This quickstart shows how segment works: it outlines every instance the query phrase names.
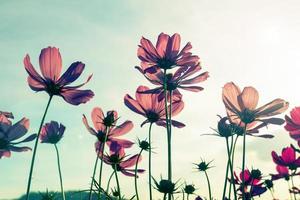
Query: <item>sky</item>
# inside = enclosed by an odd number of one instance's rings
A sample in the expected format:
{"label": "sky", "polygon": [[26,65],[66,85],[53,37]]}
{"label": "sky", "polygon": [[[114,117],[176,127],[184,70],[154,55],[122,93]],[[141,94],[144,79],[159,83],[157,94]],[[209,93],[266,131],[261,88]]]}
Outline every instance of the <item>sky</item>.
{"label": "sky", "polygon": [[[138,45],[142,35],[154,42],[160,32],[171,34],[178,33],[182,36],[182,45],[190,40],[193,46],[192,52],[200,57],[203,70],[210,72],[210,78],[202,84],[205,89],[199,93],[183,92],[185,108],[176,119],[185,123],[186,128],[173,130],[173,154],[174,180],[195,184],[198,189],[197,193],[204,196],[208,194],[204,175],[194,169],[193,163],[200,162],[202,158],[208,161],[213,160],[214,167],[208,172],[211,179],[213,192],[218,199],[221,195],[226,164],[225,141],[221,138],[200,135],[213,132],[209,127],[216,127],[218,114],[225,115],[224,105],[221,100],[222,85],[232,80],[241,87],[252,85],[260,92],[260,106],[276,98],[282,98],[290,102],[290,109],[300,105],[300,94],[298,90],[300,59],[300,18],[299,14],[300,2],[291,0],[254,0],[250,1],[230,0],[225,1],[207,0],[168,1],[164,0],[139,1],[135,0],[120,1],[115,0],[107,1],[97,0],[83,1],[32,1],[2,0],[0,4],[0,56],[1,64],[0,85],[1,97],[0,110],[10,111],[14,113],[16,120],[26,117],[30,119],[30,133],[36,133],[48,98],[47,94],[34,92],[27,85],[27,75],[23,65],[23,58],[28,53],[34,66],[38,69],[38,57],[41,49],[50,46],[58,47],[62,55],[64,70],[73,62],[79,60],[86,64],[85,70],[79,81],[83,82],[88,75],[93,74],[93,79],[85,86],[95,92],[95,96],[89,103],[78,106],[71,106],[58,97],[54,98],[45,121],[56,120],[66,125],[65,135],[59,145],[65,190],[88,189],[95,157],[94,146],[95,138],[89,134],[82,123],[82,114],[90,115],[92,109],[97,106],[105,110],[116,109],[121,117],[120,122],[131,119],[136,127],[127,136],[134,141],[147,137],[147,127],[139,128],[143,118],[130,111],[123,103],[124,94],[134,95],[136,88],[140,85],[152,86],[133,67],[140,64],[136,54]],[[14,199],[25,193],[31,157],[30,152],[12,154],[11,158],[0,159],[0,199]],[[293,142],[282,127],[269,127],[265,132],[273,133],[276,137],[271,140],[249,138],[247,146],[247,166],[260,169],[266,174],[275,172],[275,167],[271,159],[270,153],[273,149],[277,151]],[[32,191],[59,190],[59,184],[54,147],[46,144],[40,144],[38,150],[32,185]],[[162,128],[153,127],[153,144],[156,153],[153,157],[154,178],[167,177],[166,134]],[[122,177],[120,181],[125,195],[129,196],[134,194],[132,178]],[[147,173],[140,178],[140,196],[147,197]],[[281,199],[287,195],[280,190],[286,190],[285,182],[278,182],[276,195]],[[111,171],[111,167],[104,166],[105,182]],[[147,168],[147,154],[144,153],[141,168]],[[138,152],[138,148],[134,147],[128,153],[133,154]],[[236,163],[241,163],[239,154]],[[238,154],[242,153],[239,143]],[[155,198],[162,198],[156,193]],[[240,164],[235,167],[240,170]]]}

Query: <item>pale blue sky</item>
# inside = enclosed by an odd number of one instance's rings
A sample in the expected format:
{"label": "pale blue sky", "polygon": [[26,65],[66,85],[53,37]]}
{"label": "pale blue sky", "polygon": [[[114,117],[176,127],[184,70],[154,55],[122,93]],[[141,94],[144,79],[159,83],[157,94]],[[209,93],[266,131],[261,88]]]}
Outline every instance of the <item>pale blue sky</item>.
{"label": "pale blue sky", "polygon": [[[27,75],[23,66],[23,58],[28,52],[34,65],[38,68],[38,57],[41,49],[50,45],[61,48],[64,70],[74,61],[79,60],[87,64],[81,82],[90,74],[94,74],[93,78],[87,86],[95,92],[95,98],[87,104],[76,107],[67,104],[60,98],[55,98],[51,106],[46,121],[55,120],[62,122],[67,127],[65,136],[60,145],[62,164],[66,189],[86,189],[89,183],[95,155],[93,147],[94,138],[88,134],[81,122],[82,113],[88,115],[94,106],[101,106],[103,110],[114,109],[118,110],[122,120],[132,119],[136,128],[127,136],[134,140],[138,137],[145,138],[147,134],[147,129],[140,129],[139,124],[144,120],[130,111],[123,104],[123,98],[126,93],[133,95],[139,84],[150,84],[133,68],[140,63],[136,56],[137,46],[142,35],[156,42],[157,34],[164,32],[171,34],[177,32],[181,34],[183,42],[192,41],[194,54],[199,55],[204,69],[210,72],[210,79],[203,84],[205,90],[200,93],[184,93],[185,108],[177,119],[186,123],[188,127],[174,132],[174,168],[175,178],[196,184],[199,194],[207,194],[206,182],[203,175],[194,173],[192,163],[200,161],[200,157],[210,160],[215,159],[214,173],[210,172],[214,193],[220,196],[226,157],[224,153],[224,141],[211,137],[200,137],[201,134],[211,132],[209,127],[216,127],[217,114],[224,114],[224,108],[220,97],[222,85],[231,80],[241,86],[252,85],[257,88],[261,95],[261,105],[277,97],[284,98],[290,102],[291,106],[300,105],[300,95],[298,88],[300,57],[300,30],[299,1],[261,0],[246,1],[234,0],[223,1],[211,0],[164,1],[160,0],[144,1],[133,0],[105,1],[98,0],[82,1],[33,1],[1,0],[0,5],[0,44],[1,76],[0,81],[1,99],[0,110],[12,111],[17,119],[26,116],[31,120],[30,132],[35,133],[48,97],[45,93],[35,93],[31,91],[26,82]],[[0,198],[14,198],[25,192],[31,153],[13,153],[11,158],[0,159]],[[278,136],[272,140],[250,139],[248,166],[258,167],[267,172],[275,171],[269,154],[273,148],[278,150],[291,141],[281,126],[269,129]],[[53,146],[42,144],[39,148],[32,187],[34,191],[58,190],[59,186]],[[165,133],[163,129],[155,127],[153,135],[154,145],[158,154],[154,156],[154,176],[166,175],[166,144]],[[127,186],[133,184],[133,179],[121,177],[121,182],[127,195],[133,194],[133,189]],[[141,184],[147,185],[147,174],[140,179]],[[105,167],[104,175],[110,173],[110,167]],[[147,155],[141,165],[147,167]],[[146,193],[145,187],[140,187],[142,196]],[[136,152],[135,148],[129,152]]]}

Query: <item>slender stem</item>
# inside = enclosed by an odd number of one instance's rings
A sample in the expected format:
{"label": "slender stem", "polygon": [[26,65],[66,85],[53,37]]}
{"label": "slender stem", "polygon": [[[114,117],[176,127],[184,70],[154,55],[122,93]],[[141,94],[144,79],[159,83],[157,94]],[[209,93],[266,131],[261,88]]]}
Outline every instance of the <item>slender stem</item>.
{"label": "slender stem", "polygon": [[[227,163],[225,177],[223,191],[222,200],[224,200],[227,186],[227,182],[229,167],[229,159],[231,159],[231,156],[230,156],[227,161]],[[232,150],[232,146],[231,144],[231,148]],[[230,196],[227,197],[230,198]],[[227,138],[226,139],[227,141]],[[231,186],[231,183],[230,184]]]}
{"label": "slender stem", "polygon": [[148,174],[149,188],[149,194],[150,200],[152,200],[152,154],[151,139],[151,135],[152,123],[150,123],[149,130],[149,135],[148,133],[149,141],[149,156],[148,160],[149,158],[148,166],[149,164],[148,169],[149,167],[148,171],[149,170]]}
{"label": "slender stem", "polygon": [[119,195],[119,200],[121,200],[121,193],[119,181],[117,173],[117,167],[115,164],[114,168],[116,181]]}
{"label": "slender stem", "polygon": [[185,200],[185,193],[183,189],[182,193],[183,195],[183,199],[181,200]]}
{"label": "slender stem", "polygon": [[166,192],[163,197],[163,200],[166,200],[167,194]]}
{"label": "slender stem", "polygon": [[26,195],[26,200],[29,200],[29,196],[31,184],[32,176],[34,165],[37,149],[38,143],[39,138],[42,126],[43,126],[46,115],[51,102],[53,96],[51,95],[50,94],[49,99],[47,105],[42,118],[40,125],[35,142],[34,148],[33,151],[33,155],[32,157],[30,170],[28,179]]}
{"label": "slender stem", "polygon": [[290,198],[290,200],[292,200],[292,197],[291,193],[290,189],[291,191],[290,183],[291,182],[287,181],[289,190]]}
{"label": "slender stem", "polygon": [[57,158],[58,170],[59,172],[60,184],[62,196],[62,199],[65,200],[65,198],[66,200],[64,191],[63,186],[63,181],[62,176],[60,163],[59,152],[56,144],[54,144],[56,152]]}
{"label": "slender stem", "polygon": [[138,155],[137,160],[135,164],[135,187],[136,199],[139,200],[138,190],[137,183],[137,178],[138,174],[137,176],[137,171],[139,159],[143,151],[143,149],[141,149]]}
{"label": "slender stem", "polygon": [[[230,151],[229,146],[228,138],[226,138],[226,143],[227,149],[228,159],[231,175],[231,181],[233,181],[234,176],[232,163],[231,162],[231,152],[232,148]],[[234,199],[237,200],[236,189],[236,187],[234,183],[233,182],[234,195]]]}
{"label": "slender stem", "polygon": [[109,127],[106,127],[105,132],[105,138],[102,144],[102,147],[100,151],[102,152],[100,154],[101,158],[100,167],[99,178],[99,182],[98,180],[99,188],[98,195],[100,198],[101,185],[102,179],[103,163],[103,157],[105,149],[105,145],[107,140],[109,131]]}
{"label": "slender stem", "polygon": [[187,200],[189,200],[189,194],[187,194]]}
{"label": "slender stem", "polygon": [[[293,178],[292,174],[290,177],[291,177],[292,188],[294,188],[295,187],[293,179]],[[296,194],[294,193],[293,192],[294,200],[296,200]]]}
{"label": "slender stem", "polygon": [[212,200],[211,187],[210,183],[207,172],[205,170],[204,172],[207,180],[209,192],[209,200]]}
{"label": "slender stem", "polygon": [[93,171],[92,180],[89,192],[89,200],[92,200],[92,191],[94,183],[94,180],[96,172],[98,162],[99,158],[100,151],[98,151],[95,162]]}
{"label": "slender stem", "polygon": [[113,171],[109,178],[107,185],[106,192],[108,195],[110,183],[113,176],[115,172],[116,171]]}
{"label": "slender stem", "polygon": [[[164,85],[163,83],[164,93],[165,110],[166,120],[167,135],[168,151],[168,180],[172,182],[172,175],[171,158],[171,136],[170,123],[168,111],[168,104],[167,85],[167,81],[166,70],[164,70]],[[172,195],[168,194],[168,199],[171,200],[171,196]],[[170,93],[170,98],[172,98],[171,95]],[[171,102],[170,100],[170,104],[171,106]]]}
{"label": "slender stem", "polygon": [[272,189],[269,189],[270,192],[273,199],[274,200],[275,200],[275,197],[273,192]]}
{"label": "slender stem", "polygon": [[[242,175],[241,180],[242,178],[242,183],[241,187],[244,188],[245,182],[244,172],[245,168],[245,164],[246,152],[246,137],[247,129],[247,125],[245,122],[243,137],[243,153],[242,168]],[[244,200],[246,199],[245,194],[245,192],[243,188],[242,193],[242,199]]]}
{"label": "slender stem", "polygon": [[[234,157],[235,159],[234,155],[235,157],[235,152],[237,141],[239,136],[237,135],[234,142],[232,150],[232,155],[231,159],[233,168],[234,168]],[[230,183],[229,190],[229,198],[231,195],[231,185]],[[232,179],[234,178],[233,176]]]}

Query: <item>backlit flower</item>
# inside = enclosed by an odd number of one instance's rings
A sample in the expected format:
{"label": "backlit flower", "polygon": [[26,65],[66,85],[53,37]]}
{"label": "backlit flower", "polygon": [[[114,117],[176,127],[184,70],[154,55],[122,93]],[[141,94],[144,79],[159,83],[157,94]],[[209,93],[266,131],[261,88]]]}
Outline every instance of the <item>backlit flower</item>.
{"label": "backlit flower", "polygon": [[286,125],[284,127],[289,133],[291,138],[295,139],[299,144],[300,138],[300,107],[296,107],[292,109],[290,113],[290,117],[286,115],[285,117]]}
{"label": "backlit flower", "polygon": [[[251,170],[251,172],[247,169],[243,171],[245,172],[240,172],[239,176],[236,175],[236,172],[234,172],[234,178],[235,176],[234,184],[239,185],[239,188],[236,190],[240,191],[240,194],[238,195],[242,195],[242,190],[244,190],[245,194],[245,198],[246,200],[250,200],[252,196],[253,197],[258,196],[262,194],[268,190],[266,189],[268,188],[264,187],[264,182],[262,181],[262,177],[260,171],[261,170],[254,170],[256,171]],[[244,174],[244,187],[242,184],[242,178]],[[259,176],[256,175],[260,174]]]}
{"label": "backlit flower", "polygon": [[231,121],[243,127],[247,123],[247,130],[261,128],[269,124],[273,124],[280,125],[284,123],[283,119],[277,118],[271,118],[272,116],[280,114],[287,110],[289,103],[281,99],[276,99],[262,106],[257,108],[258,101],[259,97],[258,93],[256,89],[252,87],[245,87],[241,93],[240,88],[232,82],[226,84],[223,88],[222,97],[226,108],[227,114]]}
{"label": "backlit flower", "polygon": [[166,78],[164,75],[163,71],[159,68],[156,73],[150,74],[152,73],[147,73],[145,69],[140,67],[136,67],[146,78],[148,80],[152,83],[157,86],[156,88],[148,90],[149,91],[144,91],[144,93],[158,93],[161,101],[164,94],[164,83],[166,80],[166,90],[171,91],[176,94],[180,94],[179,90],[177,89],[181,89],[190,91],[194,92],[198,92],[203,90],[203,87],[193,85],[204,81],[209,77],[208,72],[204,72],[200,73],[195,76],[192,76],[201,70],[201,66],[198,64],[199,65],[191,66],[185,66],[177,69],[174,74],[170,73],[166,74]]}
{"label": "backlit flower", "polygon": [[[166,115],[165,110],[165,105],[164,101],[159,101],[158,96],[160,94],[146,94],[139,92],[149,90],[149,88],[145,86],[139,86],[136,91],[136,96],[135,94],[136,99],[134,99],[129,95],[127,94],[124,98],[124,102],[126,106],[134,112],[141,115],[145,117],[147,119],[140,125],[142,126],[147,123],[155,123],[160,126],[165,126]],[[183,101],[179,100],[175,101],[175,99],[172,103],[172,116],[176,116],[183,109],[184,105]],[[176,127],[181,128],[185,126],[185,125],[180,122],[176,121],[172,119],[172,125]]]}
{"label": "backlit flower", "polygon": [[35,139],[37,135],[38,134],[33,134],[24,139],[20,141],[14,141],[19,139],[24,136],[27,132],[29,127],[29,119],[25,118],[22,118],[21,120],[14,124],[3,114],[0,114],[0,158],[5,157],[10,157],[11,155],[11,151],[17,152],[21,152],[31,150],[31,148],[25,146],[23,147],[15,146],[18,144],[31,141]]}
{"label": "backlit flower", "polygon": [[193,55],[190,51],[192,46],[189,42],[183,47],[180,52],[180,45],[181,39],[179,34],[177,33],[171,36],[166,34],[162,33],[158,37],[157,42],[155,48],[151,41],[143,37],[140,42],[140,44],[137,53],[138,57],[141,61],[141,65],[145,70],[147,72],[151,73],[155,73],[159,69],[167,70],[176,67],[196,66],[199,62],[199,56]]}
{"label": "backlit flower", "polygon": [[54,144],[58,143],[63,136],[65,130],[65,126],[55,121],[51,121],[50,123],[47,123],[42,127],[40,137],[41,143],[47,143]]}
{"label": "backlit flower", "polygon": [[42,76],[36,71],[30,61],[29,55],[25,55],[24,62],[25,68],[29,75],[28,78],[28,83],[31,89],[37,92],[42,91],[46,91],[50,96],[57,95],[63,97],[65,101],[73,105],[78,105],[82,103],[85,103],[91,99],[95,94],[90,90],[79,90],[79,88],[86,84],[91,78],[91,74],[85,83],[75,86],[67,86],[76,80],[82,73],[84,69],[85,65],[81,62],[76,62],[72,63],[65,73],[61,76],[62,65],[62,61],[60,53],[58,48],[53,47],[49,47],[41,50],[39,61],[40,69]]}
{"label": "backlit flower", "polygon": [[282,151],[281,156],[280,156],[274,151],[273,150],[271,154],[274,162],[275,163],[281,166],[285,166],[292,170],[295,170],[300,167],[300,157],[297,157],[296,159],[296,154],[295,150],[291,147],[285,147],[287,148],[283,148]]}
{"label": "backlit flower", "polygon": [[[112,142],[111,145],[110,149],[111,149],[110,153],[107,155],[103,155],[103,160],[106,164],[111,165],[113,169],[115,169],[125,175],[128,176],[134,177],[135,175],[135,169],[130,169],[135,166],[136,163],[141,161],[142,160],[142,156],[138,156],[138,154],[132,156],[128,158],[126,158],[127,156],[125,153],[124,148],[117,143],[116,142]],[[137,173],[142,173],[146,170],[141,169],[137,169]],[[102,158],[101,154],[100,157],[101,158]]]}
{"label": "backlit flower", "polygon": [[84,114],[83,117],[83,122],[89,132],[93,135],[97,137],[96,147],[98,147],[102,146],[106,137],[106,142],[110,147],[112,142],[116,142],[124,148],[130,148],[134,143],[128,140],[118,138],[124,135],[131,131],[133,127],[133,123],[130,121],[126,121],[120,125],[116,127],[117,118],[118,120],[118,115],[116,111],[108,111],[106,115],[105,116],[101,108],[97,107],[95,107],[92,112],[91,114],[91,118],[94,126],[94,128],[90,127],[88,123],[87,119]]}
{"label": "backlit flower", "polygon": [[276,168],[277,174],[271,174],[272,180],[276,180],[281,179],[289,180],[290,175],[288,167],[284,166],[277,165]]}

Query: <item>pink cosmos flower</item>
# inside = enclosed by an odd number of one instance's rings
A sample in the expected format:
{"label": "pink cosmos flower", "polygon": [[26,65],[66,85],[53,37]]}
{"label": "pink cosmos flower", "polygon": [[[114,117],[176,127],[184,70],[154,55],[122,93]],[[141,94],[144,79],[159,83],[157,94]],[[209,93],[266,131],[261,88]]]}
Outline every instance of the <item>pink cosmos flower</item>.
{"label": "pink cosmos flower", "polygon": [[284,166],[277,165],[276,168],[277,174],[271,174],[272,179],[273,181],[276,180],[284,178],[284,179],[289,180],[289,176],[290,176],[288,167]]}
{"label": "pink cosmos flower", "polygon": [[[165,111],[165,107],[164,101],[159,101],[158,96],[160,95],[158,94],[151,94],[143,93],[143,91],[145,91],[149,90],[149,88],[145,86],[139,86],[136,91],[136,96],[135,94],[136,99],[133,99],[129,94],[125,95],[124,100],[125,105],[134,112],[141,115],[145,117],[147,119],[140,125],[142,126],[147,123],[155,123],[160,126],[165,126],[165,120],[166,115]],[[184,104],[181,98],[176,97],[173,99],[181,99],[179,100],[174,100],[172,103],[172,116],[175,116],[183,110]],[[181,128],[185,126],[183,123],[173,120],[172,121],[172,125],[178,128]]]}
{"label": "pink cosmos flower", "polygon": [[65,73],[61,76],[62,65],[62,61],[60,53],[58,48],[53,47],[49,47],[41,50],[39,60],[40,68],[42,76],[37,73],[30,61],[29,55],[25,55],[24,62],[25,68],[29,75],[28,78],[28,83],[31,89],[37,92],[42,91],[46,91],[50,96],[57,95],[63,97],[65,101],[73,105],[78,105],[82,103],[85,103],[91,99],[95,94],[90,90],[80,90],[78,89],[84,85],[91,79],[92,75],[90,75],[85,83],[75,86],[67,86],[76,80],[82,73],[84,69],[85,65],[81,62],[76,62],[72,63]]}
{"label": "pink cosmos flower", "polygon": [[282,151],[281,156],[280,156],[274,151],[273,150],[271,154],[274,162],[275,163],[278,165],[287,167],[292,170],[294,170],[300,167],[300,157],[296,158],[296,154],[295,150],[291,147],[285,147],[287,148],[283,148]]}
{"label": "pink cosmos flower", "polygon": [[[245,199],[249,200],[252,198],[250,197],[258,196],[262,194],[267,191],[267,188],[263,186],[263,183],[260,170],[252,170],[251,172],[247,169],[245,169],[242,173],[241,171],[238,177],[236,174],[236,172],[234,172],[235,180],[234,179],[234,184],[236,184],[240,186],[237,190],[241,192],[241,194],[243,189],[245,193]],[[242,187],[242,179],[243,175],[241,174],[244,174],[244,187]]]}
{"label": "pink cosmos flower", "polygon": [[18,152],[22,152],[27,151],[32,149],[28,147],[21,147],[15,146],[18,144],[31,141],[35,139],[37,135],[38,134],[33,134],[24,139],[20,141],[14,141],[19,139],[24,136],[27,132],[29,127],[29,119],[25,118],[22,118],[21,120],[14,124],[3,114],[0,114],[0,158],[5,157],[10,157],[11,155],[11,151]]}
{"label": "pink cosmos flower", "polygon": [[[130,168],[135,166],[136,163],[141,161],[142,160],[142,156],[139,157],[139,160],[137,160],[138,158],[138,154],[132,156],[126,159],[127,156],[126,155],[123,147],[116,142],[112,142],[110,148],[111,150],[109,155],[105,155],[103,156],[103,160],[106,164],[111,165],[114,169],[116,166],[117,171],[119,171],[125,175],[128,176],[134,177],[135,175],[135,169],[130,169]],[[141,169],[137,169],[137,173],[142,173],[146,170]],[[100,157],[101,158],[102,158],[101,154]]]}
{"label": "pink cosmos flower", "polygon": [[58,143],[63,136],[65,130],[65,126],[55,121],[51,121],[50,123],[47,123],[42,127],[40,137],[41,143],[47,143],[54,144]]}
{"label": "pink cosmos flower", "polygon": [[298,141],[299,147],[300,145],[300,107],[294,107],[290,113],[290,117],[286,115],[285,117],[286,125],[284,127],[289,133],[291,138],[296,139],[294,140]]}
{"label": "pink cosmos flower", "polygon": [[277,118],[272,118],[270,117],[283,113],[289,107],[289,103],[281,99],[276,99],[262,106],[257,108],[258,101],[259,97],[258,93],[256,89],[252,87],[245,87],[242,92],[239,87],[232,82],[226,84],[223,88],[222,97],[226,108],[227,114],[231,121],[243,127],[246,122],[248,130],[256,128],[256,129],[261,128],[269,124],[273,124],[280,125],[284,123],[283,119]]}
{"label": "pink cosmos flower", "polygon": [[180,52],[180,45],[181,39],[179,34],[177,33],[171,36],[166,34],[162,33],[158,36],[156,47],[152,44],[152,42],[147,39],[143,37],[140,42],[140,44],[137,53],[138,58],[141,60],[141,65],[144,70],[149,73],[155,73],[159,69],[167,70],[176,67],[196,66],[199,62],[199,56],[193,55],[190,51],[192,46],[189,42],[183,47]]}
{"label": "pink cosmos flower", "polygon": [[120,125],[119,126],[115,126],[116,122],[118,118],[118,115],[116,111],[108,111],[106,117],[104,114],[101,108],[97,107],[95,107],[92,112],[91,114],[91,118],[94,125],[94,128],[90,127],[88,123],[87,119],[85,115],[83,115],[83,122],[87,129],[92,135],[96,136],[98,140],[97,141],[95,145],[98,148],[102,147],[103,144],[105,140],[106,134],[107,134],[106,144],[110,147],[112,142],[116,142],[124,148],[130,148],[134,143],[128,140],[124,139],[120,139],[119,137],[124,135],[131,131],[133,127],[133,123],[130,121],[126,121]]}
{"label": "pink cosmos flower", "polygon": [[[203,90],[203,88],[199,86],[195,86],[192,84],[196,84],[205,81],[209,76],[208,72],[204,72],[197,75],[193,77],[190,76],[192,76],[201,70],[201,66],[198,64],[199,65],[189,66],[185,66],[177,69],[175,73],[168,73],[166,76],[166,81],[167,89],[168,91],[172,91],[176,94],[180,94],[179,90],[177,89],[181,89],[190,91],[194,92],[198,92]],[[156,73],[150,74],[152,73],[147,73],[145,69],[137,66],[136,68],[152,83],[157,86],[157,87],[144,92],[145,93],[159,93],[160,101],[163,97],[164,93],[164,85],[165,79],[163,71],[159,68]]]}

